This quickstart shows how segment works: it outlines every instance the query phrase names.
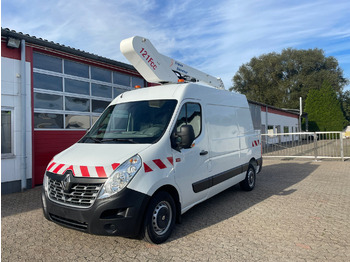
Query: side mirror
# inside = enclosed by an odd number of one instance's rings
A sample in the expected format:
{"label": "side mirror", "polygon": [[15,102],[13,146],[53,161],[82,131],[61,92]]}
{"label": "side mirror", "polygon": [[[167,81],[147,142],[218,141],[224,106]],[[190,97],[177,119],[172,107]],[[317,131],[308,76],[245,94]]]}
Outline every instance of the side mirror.
{"label": "side mirror", "polygon": [[171,139],[171,144],[174,149],[179,150],[183,148],[190,148],[195,138],[194,130],[192,125],[184,125],[182,126],[181,127],[180,132],[176,133],[176,131],[173,132]]}

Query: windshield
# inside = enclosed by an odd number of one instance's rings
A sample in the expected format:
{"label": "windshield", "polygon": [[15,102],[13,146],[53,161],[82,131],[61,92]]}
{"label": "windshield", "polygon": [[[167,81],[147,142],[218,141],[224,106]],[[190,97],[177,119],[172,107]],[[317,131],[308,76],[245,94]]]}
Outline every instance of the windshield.
{"label": "windshield", "polygon": [[165,131],[168,125],[177,103],[177,100],[154,100],[150,101],[143,101],[131,102],[113,105],[107,108],[91,129],[79,142],[82,143],[155,143],[162,135]]}

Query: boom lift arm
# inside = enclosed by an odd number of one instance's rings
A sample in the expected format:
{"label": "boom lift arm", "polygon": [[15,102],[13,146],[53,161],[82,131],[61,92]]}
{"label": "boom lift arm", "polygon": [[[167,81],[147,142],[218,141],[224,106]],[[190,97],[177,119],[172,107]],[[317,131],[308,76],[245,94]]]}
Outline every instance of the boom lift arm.
{"label": "boom lift arm", "polygon": [[221,79],[214,77],[168,57],[159,53],[148,39],[136,36],[123,40],[120,44],[120,49],[123,54],[137,70],[148,82],[161,84],[168,83],[178,83],[178,79],[184,79],[185,81],[198,82],[200,81],[219,89],[224,89],[224,85]]}

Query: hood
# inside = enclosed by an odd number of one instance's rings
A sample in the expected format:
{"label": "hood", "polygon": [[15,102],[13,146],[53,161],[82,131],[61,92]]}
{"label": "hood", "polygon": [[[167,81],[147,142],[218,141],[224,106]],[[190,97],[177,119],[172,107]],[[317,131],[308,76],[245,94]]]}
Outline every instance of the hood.
{"label": "hood", "polygon": [[125,161],[150,146],[150,144],[95,144],[77,143],[55,156],[48,165],[47,171],[57,174],[63,174],[70,169],[75,177],[109,177],[116,168]]}

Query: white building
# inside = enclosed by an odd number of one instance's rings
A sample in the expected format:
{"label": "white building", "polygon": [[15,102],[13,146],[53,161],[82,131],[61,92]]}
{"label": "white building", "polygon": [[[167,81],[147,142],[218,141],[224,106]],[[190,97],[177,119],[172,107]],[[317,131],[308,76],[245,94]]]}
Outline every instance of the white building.
{"label": "white building", "polygon": [[[260,129],[262,134],[269,134],[271,137],[275,134],[299,132],[301,131],[300,122],[300,117],[298,113],[283,109],[278,108],[249,100],[249,103],[255,129]],[[276,141],[269,139],[269,143],[274,143],[286,141],[290,141],[293,137],[290,135],[281,136],[275,137]]]}

